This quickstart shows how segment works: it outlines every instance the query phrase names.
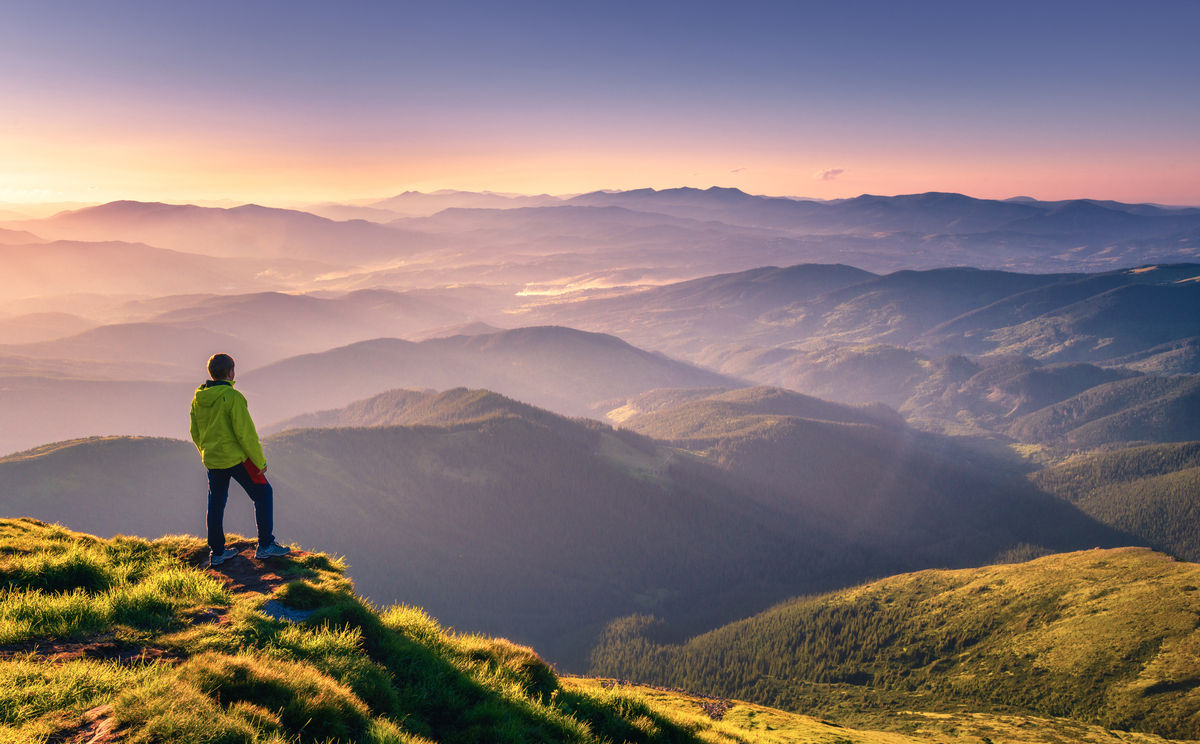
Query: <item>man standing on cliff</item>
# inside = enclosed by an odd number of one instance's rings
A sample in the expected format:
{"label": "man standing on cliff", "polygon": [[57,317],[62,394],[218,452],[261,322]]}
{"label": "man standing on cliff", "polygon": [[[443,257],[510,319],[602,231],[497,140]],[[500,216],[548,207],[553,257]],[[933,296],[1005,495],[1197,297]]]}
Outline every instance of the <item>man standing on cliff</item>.
{"label": "man standing on cliff", "polygon": [[257,559],[287,555],[291,550],[278,544],[273,535],[273,490],[265,476],[267,464],[245,397],[234,389],[234,360],[228,354],[215,354],[209,359],[207,367],[210,379],[196,390],[191,406],[190,419],[191,436],[208,471],[209,490],[208,494],[207,527],[211,566],[218,566],[238,553],[233,547],[226,549],[223,519],[231,479],[236,480],[254,503],[258,536]]}

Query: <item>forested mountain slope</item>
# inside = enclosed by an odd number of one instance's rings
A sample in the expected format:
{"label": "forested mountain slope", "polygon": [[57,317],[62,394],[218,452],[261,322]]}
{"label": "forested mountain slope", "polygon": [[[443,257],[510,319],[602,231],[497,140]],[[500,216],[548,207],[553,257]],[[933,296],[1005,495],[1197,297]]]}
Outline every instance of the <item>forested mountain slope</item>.
{"label": "forested mountain slope", "polygon": [[1091,388],[1077,395],[1022,417],[1008,429],[1019,440],[1039,442],[1063,442],[1075,448],[1088,449],[1118,442],[1168,442],[1200,439],[1200,375],[1170,377],[1148,376],[1116,381]]}
{"label": "forested mountain slope", "polygon": [[1200,561],[1200,441],[1176,444],[1163,444],[1084,454],[1032,474],[1033,481],[1043,489],[1069,501],[1088,514],[1151,545],[1188,561]]}
{"label": "forested mountain slope", "polygon": [[1195,695],[1200,654],[1196,617],[1200,614],[1200,567],[1141,548],[1055,554],[1026,563],[952,571],[926,571],[893,577],[827,595],[798,599],[674,646],[654,641],[654,623],[643,617],[628,618],[610,627],[608,639],[592,656],[592,671],[794,709],[840,712],[853,722],[853,711],[875,703],[902,710],[961,705],[1073,717],[1112,728],[1131,729],[1184,738],[1200,736],[1200,704]]}

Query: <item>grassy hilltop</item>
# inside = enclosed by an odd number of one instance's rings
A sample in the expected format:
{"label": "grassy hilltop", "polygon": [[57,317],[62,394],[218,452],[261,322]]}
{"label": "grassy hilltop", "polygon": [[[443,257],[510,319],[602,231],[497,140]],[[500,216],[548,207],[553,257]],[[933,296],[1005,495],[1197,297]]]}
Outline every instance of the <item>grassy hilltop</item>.
{"label": "grassy hilltop", "polygon": [[1200,565],[1179,562],[1146,549],[1126,548],[1050,555],[1027,563],[948,571],[932,570],[897,576],[823,596],[798,599],[678,645],[656,643],[652,619],[632,617],[611,626],[608,642],[593,654],[593,671],[796,710],[817,711],[863,725],[886,725],[878,710],[1002,711],[1071,718],[1108,727],[1186,738],[1200,738]]}
{"label": "grassy hilltop", "polygon": [[553,670],[529,649],[500,639],[450,633],[419,609],[398,606],[382,610],[357,599],[336,558],[304,553],[265,567],[243,554],[214,571],[200,568],[207,551],[199,538],[174,537],[151,541],[125,537],[103,540],[28,519],[0,520],[0,742],[89,741],[223,743],[273,742],[700,742],[699,727],[661,714],[634,695],[562,685]]}

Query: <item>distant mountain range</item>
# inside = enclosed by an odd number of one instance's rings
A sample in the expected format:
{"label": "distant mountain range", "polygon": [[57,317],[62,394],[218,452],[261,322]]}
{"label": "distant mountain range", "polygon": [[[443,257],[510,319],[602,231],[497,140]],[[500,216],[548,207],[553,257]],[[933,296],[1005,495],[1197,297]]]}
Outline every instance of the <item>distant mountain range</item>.
{"label": "distant mountain range", "polygon": [[782,269],[770,267],[698,279],[605,298],[548,305],[535,311],[532,316],[615,333],[636,343],[673,352],[735,341],[764,346],[819,341],[829,343],[884,343],[943,353],[974,354],[1021,353],[1051,361],[1106,361],[1200,335],[1199,313],[1191,312],[1200,295],[1200,264],[1161,265],[1093,274],[1030,274],[962,268],[896,272],[881,276],[842,265],[803,264]]}
{"label": "distant mountain range", "polygon": [[[656,216],[663,224],[652,233],[640,261],[647,267],[669,259],[670,219],[696,221],[741,243],[757,237],[757,247],[741,253],[756,266],[776,261],[771,255],[810,261],[844,261],[870,270],[965,265],[1044,272],[1050,270],[1093,270],[1151,262],[1195,260],[1200,254],[1200,208],[1176,209],[1085,200],[1067,202],[1005,201],[975,199],[957,194],[934,193],[888,197],[866,195],[852,199],[823,202],[756,196],[733,189],[682,189],[595,192],[571,198],[558,205],[526,209],[491,209],[494,216],[487,224],[490,239],[505,243],[532,235],[548,220],[567,224],[567,210],[574,209],[577,225],[587,218],[587,210],[623,209],[626,220],[643,222]],[[433,222],[402,222],[406,227],[465,230],[469,225],[484,226],[472,209],[454,209],[436,215]],[[702,250],[697,268],[719,265]]]}
{"label": "distant mountain range", "polygon": [[1042,233],[1119,230],[1121,238],[1190,229],[1199,224],[1200,208],[1169,209],[1152,205],[1080,200],[1053,202],[1025,201],[1018,202],[978,199],[954,193],[933,192],[898,196],[863,195],[849,199],[814,201],[750,195],[737,189],[712,187],[708,189],[682,188],[661,190],[647,189],[613,192],[594,192],[569,199],[566,203],[590,206],[614,206],[700,219],[714,219],[733,224],[817,233],[856,231],[916,232],[926,234],[965,234],[999,232]]}
{"label": "distant mountain range", "polygon": [[[614,337],[559,327],[526,328],[413,342],[395,338],[378,338],[320,352],[298,355],[261,366],[293,334],[334,333],[339,320],[347,322],[343,332],[354,332],[353,318],[370,317],[365,325],[409,322],[409,298],[391,293],[365,293],[331,301],[268,295],[228,300],[185,305],[178,323],[108,325],[57,341],[0,347],[0,415],[8,425],[0,430],[0,454],[52,441],[92,435],[127,434],[180,437],[186,433],[186,409],[193,389],[207,377],[203,365],[211,353],[223,349],[240,361],[237,384],[251,400],[251,411],[261,427],[317,410],[333,408],[398,387],[441,388],[448,386],[486,387],[566,415],[598,416],[611,400],[622,400],[656,388],[738,386],[737,380],[634,347]],[[289,323],[307,312],[332,315],[308,325]],[[201,319],[215,312],[217,322],[208,326],[182,323]],[[273,328],[287,329],[273,342]],[[236,330],[237,337],[208,328]]]}
{"label": "distant mountain range", "polygon": [[535,196],[489,192],[476,192],[446,189],[428,193],[409,191],[385,199],[352,204],[322,203],[305,207],[305,211],[334,220],[362,219],[381,223],[408,217],[425,217],[447,209],[459,208],[482,209],[507,209],[562,204],[562,198],[548,195]]}
{"label": "distant mountain range", "polygon": [[415,235],[362,220],[339,222],[300,211],[269,208],[250,204],[233,208],[219,208],[126,201],[120,201],[61,213],[45,219],[9,224],[21,226],[42,237],[64,240],[115,240],[149,244],[156,247],[208,256],[313,260],[336,266],[369,264],[391,260],[430,247],[431,237]]}
{"label": "distant mountain range", "polygon": [[116,297],[144,296],[149,292],[160,294],[215,291],[244,292],[272,288],[328,271],[332,266],[312,261],[292,261],[286,269],[276,269],[272,262],[255,258],[218,258],[163,249],[139,243],[58,240],[50,242],[41,241],[30,244],[0,244],[0,270],[6,278],[0,289],[0,302],[40,296],[66,296],[85,293],[101,293]]}
{"label": "distant mountain range", "polygon": [[[221,208],[122,201],[65,212],[43,219],[5,222],[3,228],[25,232],[36,239],[139,243],[189,253],[271,260],[274,272],[295,277],[270,287],[339,289],[424,287],[470,281],[524,285],[554,291],[587,291],[634,284],[648,284],[773,265],[843,263],[878,272],[959,265],[1032,272],[1093,271],[1151,263],[1195,262],[1200,255],[1200,208],[1172,208],[1090,200],[1064,202],[996,201],[942,193],[861,197],[823,202],[750,195],[737,189],[678,189],[590,193],[569,198],[461,192],[407,193],[369,205],[324,205],[313,208],[323,215],[251,205]],[[298,273],[291,261],[318,261],[336,270]],[[6,232],[0,242],[9,243],[21,236]]]}
{"label": "distant mountain range", "polygon": [[428,193],[410,191],[370,204],[372,208],[392,211],[409,216],[430,215],[449,208],[501,209],[557,205],[562,202],[562,198],[545,194],[537,195],[506,194],[487,191],[477,192],[447,189]]}
{"label": "distant mountain range", "polygon": [[667,357],[643,351],[611,336],[549,326],[513,329],[490,334],[432,339],[416,343],[397,339],[375,339],[315,354],[302,355],[249,372],[240,379],[243,387],[255,402],[253,411],[267,423],[317,409],[335,407],[396,387],[439,388],[448,385],[486,388],[566,415],[595,416],[597,405],[657,388],[735,386],[736,380]]}
{"label": "distant mountain range", "polygon": [[[363,290],[327,296],[267,292],[219,295],[179,295],[124,302],[111,302],[104,315],[121,321],[99,325],[80,317],[58,313],[33,313],[0,320],[0,366],[5,359],[107,363],[115,359],[137,359],[140,379],[193,380],[207,358],[218,348],[235,356],[247,370],[302,353],[333,348],[350,343],[382,337],[444,335],[447,328],[469,328],[473,318],[492,315],[508,301],[506,292],[469,287],[437,290]],[[25,343],[2,343],[6,339],[21,340]],[[110,379],[96,372],[92,379]],[[502,329],[482,326],[494,333]],[[120,379],[130,379],[126,369]]]}
{"label": "distant mountain range", "polygon": [[27,231],[4,229],[0,229],[0,245],[31,245],[46,242],[34,234]]}
{"label": "distant mountain range", "polygon": [[[447,191],[299,210],[115,202],[0,226],[0,516],[32,516],[103,534],[200,532],[204,517],[204,471],[186,433],[186,408],[211,353],[230,352],[267,448],[280,538],[346,556],[359,587],[377,602],[422,605],[461,631],[482,630],[532,644],[559,665],[596,672],[808,709],[873,726],[889,711],[910,711],[876,727],[928,736],[911,712],[1065,717],[1124,730],[1197,737],[1196,572],[1166,557],[1200,560],[1200,208],[1096,201],[987,200],[942,193],[820,201],[688,188],[542,196]],[[251,506],[235,492],[226,526],[251,532]],[[968,734],[943,720],[938,731],[988,741],[996,732],[976,721]],[[75,557],[38,565],[57,577],[72,575]],[[1075,741],[1080,730],[1058,721],[1054,737]],[[623,728],[604,733],[614,740],[646,738]]]}
{"label": "distant mountain range", "polygon": [[[152,314],[148,320],[153,325],[202,329],[230,334],[241,340],[248,351],[243,368],[248,370],[297,354],[332,348],[350,343],[382,337],[404,337],[433,328],[465,323],[487,310],[491,293],[486,291],[454,290],[397,292],[388,290],[361,290],[330,297],[273,293],[263,293],[207,298]],[[192,354],[176,356],[176,362],[190,361],[189,375],[194,377],[196,359],[203,354],[197,345]]]}
{"label": "distant mountain range", "polygon": [[1025,441],[1086,448],[1112,442],[1179,441],[1200,437],[1192,421],[1191,378],[1169,380],[1162,375],[1200,374],[1200,264],[1150,266],[1096,274],[1025,274],[962,268],[896,272],[880,276],[841,265],[801,265],[783,269],[771,267],[709,277],[598,299],[547,304],[530,314],[536,318],[609,333],[731,375],[847,402],[882,402],[901,410],[909,419],[938,430],[962,433],[997,432]]}
{"label": "distant mountain range", "polygon": [[7,344],[25,344],[51,340],[80,333],[93,327],[95,323],[77,315],[64,312],[38,312],[0,318],[0,338]]}
{"label": "distant mountain range", "polygon": [[[194,382],[204,359],[218,349],[234,354],[263,425],[399,388],[485,387],[565,414],[597,416],[619,409],[632,397],[657,388],[737,387],[743,379],[850,403],[883,402],[924,428],[951,433],[992,433],[1056,447],[1086,448],[1113,443],[1184,441],[1200,436],[1193,425],[1193,382],[1165,376],[1200,373],[1200,265],[1183,263],[1092,274],[1027,274],[959,268],[875,274],[843,265],[801,265],[712,276],[598,299],[547,304],[512,316],[501,312],[512,297],[503,290],[475,287],[403,292],[368,290],[324,296],[268,293],[181,296],[114,304],[108,314],[131,319],[54,339],[0,346],[0,372],[27,396],[20,401],[0,395],[0,410],[43,419],[0,434],[7,451],[73,436],[108,433],[176,434],[176,414],[137,404],[121,393],[117,399],[93,398],[94,382],[119,381],[131,392],[130,379]],[[16,334],[49,335],[87,319],[34,315],[0,320]],[[603,332],[607,335],[549,327],[507,331],[468,323],[498,316]],[[36,414],[58,397],[74,402],[82,428]],[[614,337],[688,361],[687,365],[632,346]],[[444,337],[413,343],[396,337]],[[137,360],[132,371],[115,360]]]}
{"label": "distant mountain range", "polygon": [[[166,379],[194,379],[198,364],[202,373],[206,349],[223,349],[241,359],[249,366],[256,366],[286,355],[285,348],[272,340],[256,341],[207,327],[182,323],[120,323],[92,328],[73,335],[51,341],[0,346],[0,358],[20,358],[104,363],[123,359],[133,363],[137,371],[129,370],[122,374],[121,379],[163,379],[159,375],[166,375]],[[97,374],[83,376],[94,379],[103,377]],[[149,377],[147,373],[153,369],[157,377]],[[239,327],[233,326],[227,330],[240,332]]]}

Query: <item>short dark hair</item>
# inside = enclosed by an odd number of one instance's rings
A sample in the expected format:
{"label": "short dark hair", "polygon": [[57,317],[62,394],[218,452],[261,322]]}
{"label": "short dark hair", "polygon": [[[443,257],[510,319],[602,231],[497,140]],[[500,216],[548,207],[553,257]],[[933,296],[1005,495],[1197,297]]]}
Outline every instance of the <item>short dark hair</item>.
{"label": "short dark hair", "polygon": [[207,369],[210,375],[213,380],[222,380],[227,379],[233,371],[235,364],[233,358],[227,354],[219,353],[214,355],[208,360]]}

